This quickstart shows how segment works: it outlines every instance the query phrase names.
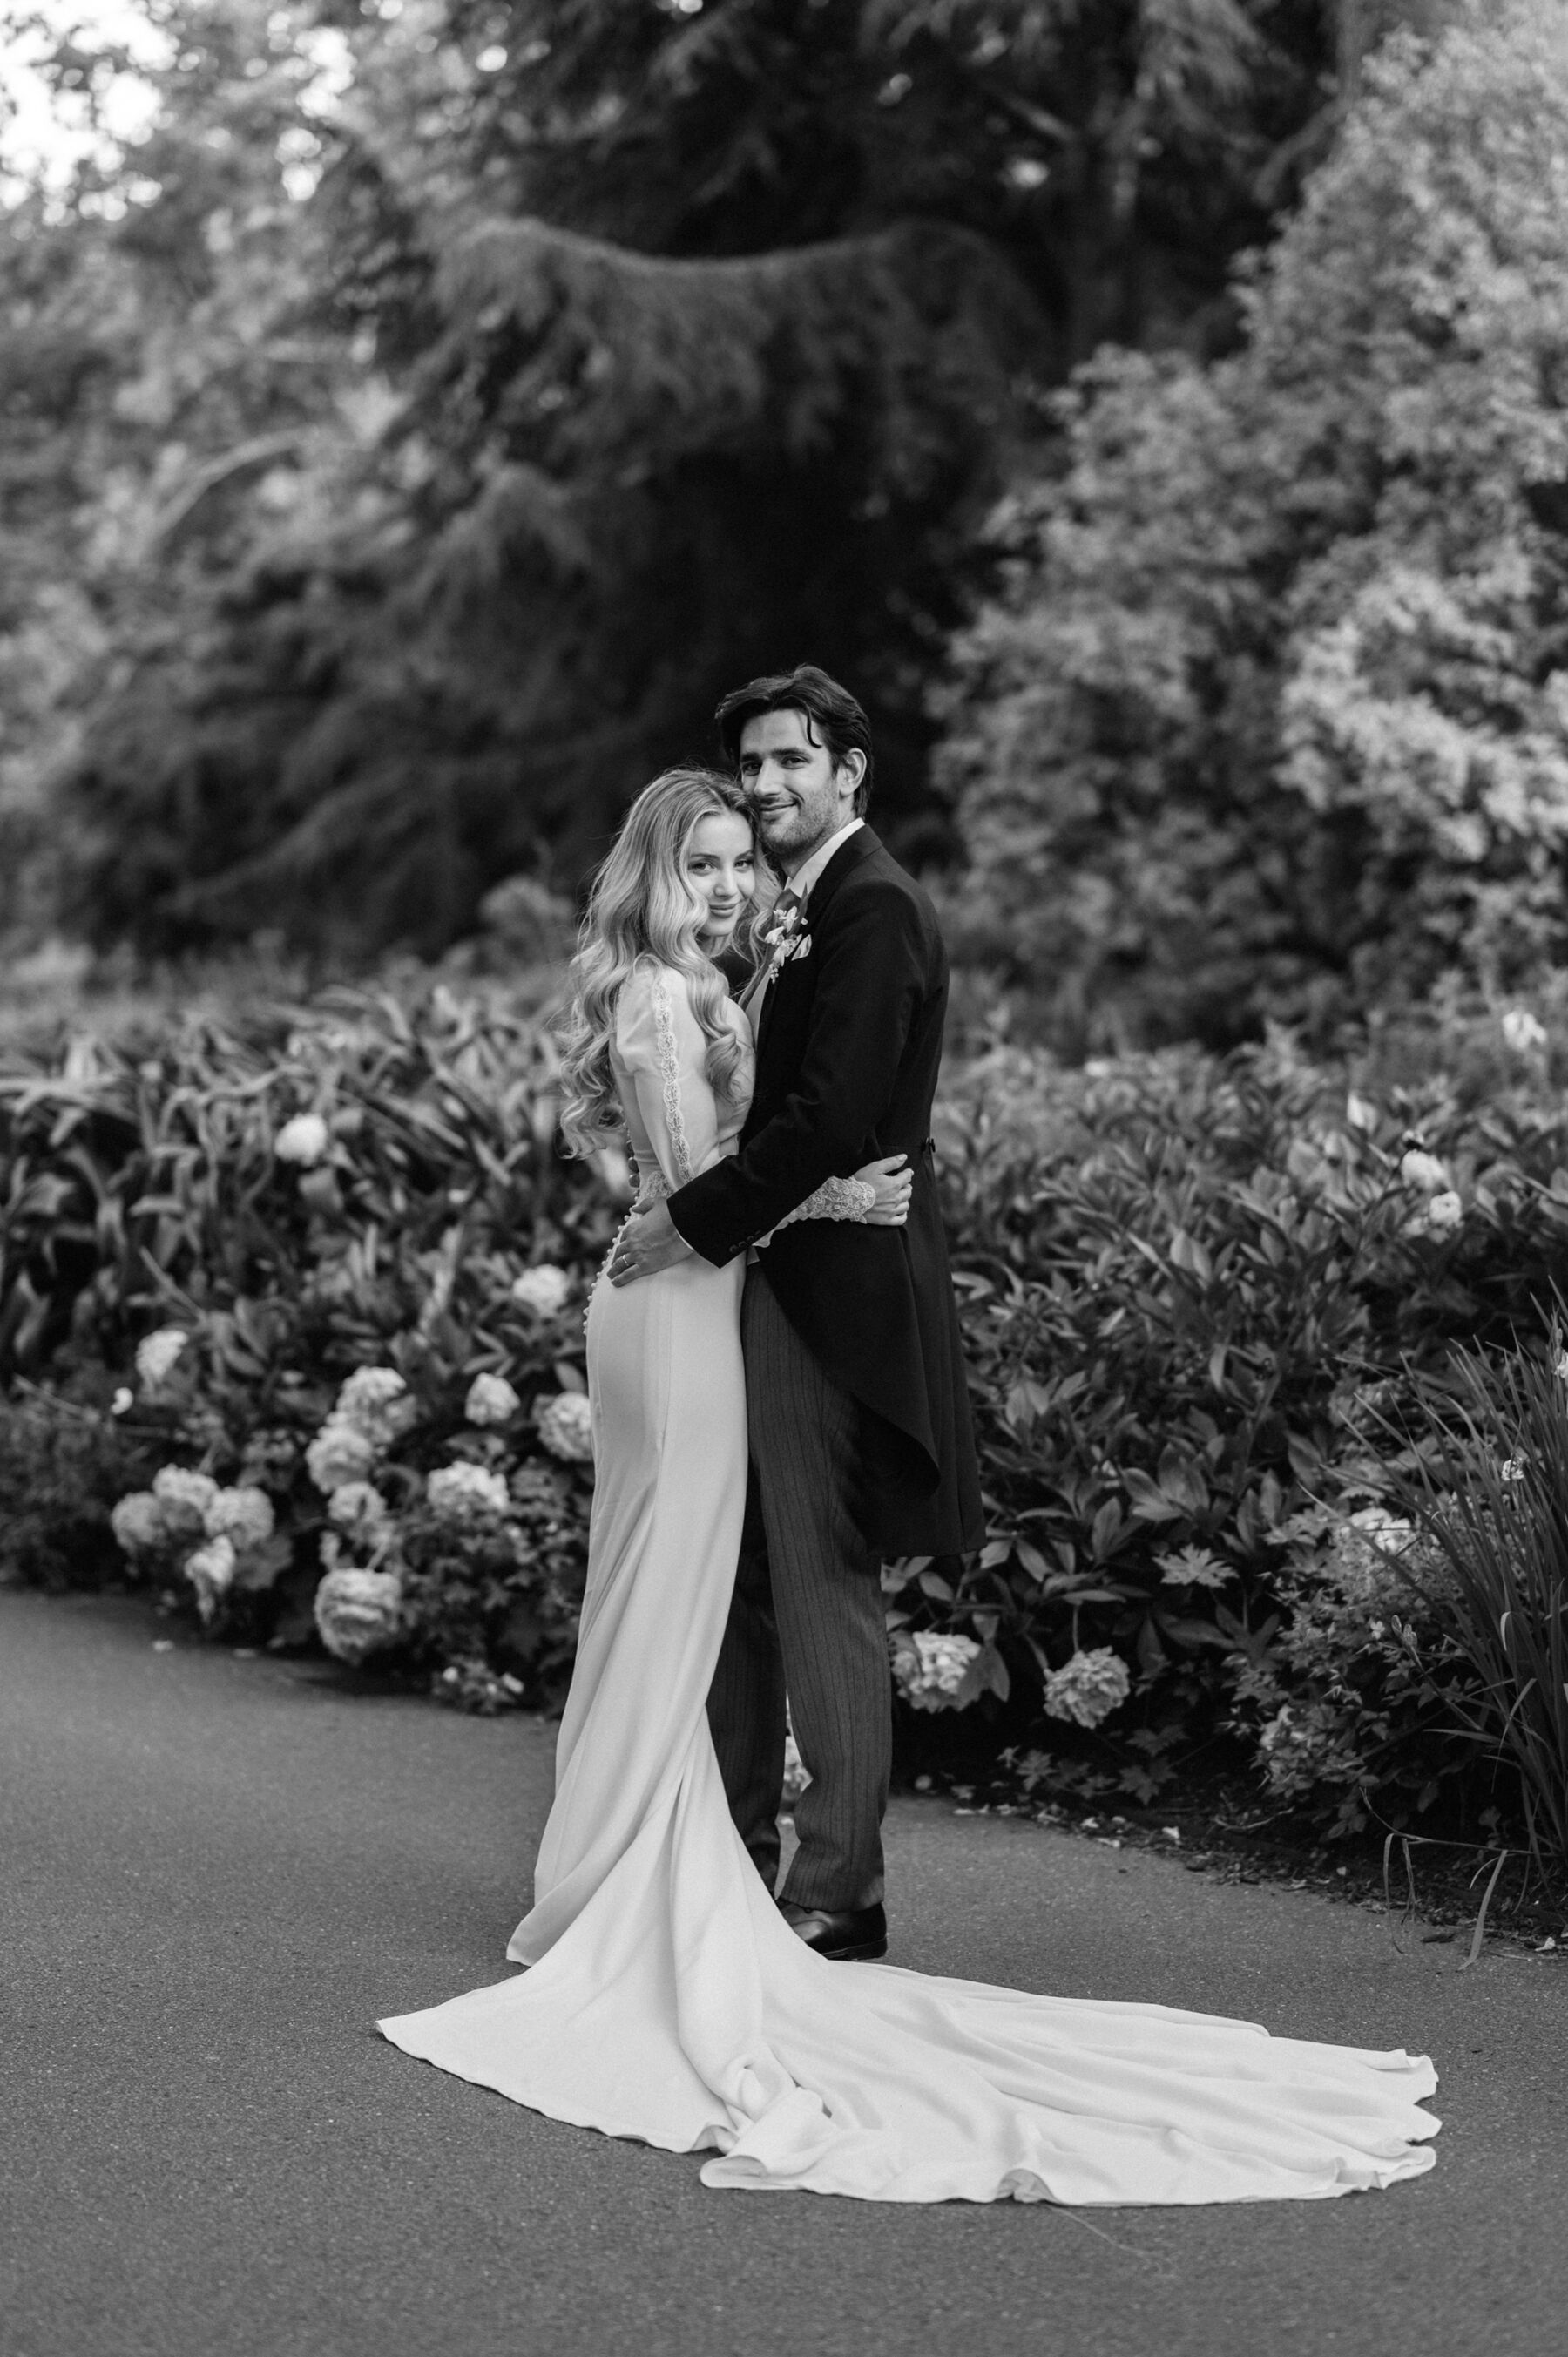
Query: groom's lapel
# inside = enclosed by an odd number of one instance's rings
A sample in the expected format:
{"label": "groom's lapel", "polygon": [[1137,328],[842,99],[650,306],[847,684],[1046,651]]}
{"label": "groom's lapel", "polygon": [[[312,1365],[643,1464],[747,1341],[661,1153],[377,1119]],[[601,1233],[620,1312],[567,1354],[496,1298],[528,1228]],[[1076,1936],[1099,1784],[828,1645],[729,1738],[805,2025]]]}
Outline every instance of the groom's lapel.
{"label": "groom's lapel", "polygon": [[844,880],[859,864],[882,847],[878,838],[864,822],[833,856],[808,896],[806,906],[806,921],[809,926],[819,920]]}

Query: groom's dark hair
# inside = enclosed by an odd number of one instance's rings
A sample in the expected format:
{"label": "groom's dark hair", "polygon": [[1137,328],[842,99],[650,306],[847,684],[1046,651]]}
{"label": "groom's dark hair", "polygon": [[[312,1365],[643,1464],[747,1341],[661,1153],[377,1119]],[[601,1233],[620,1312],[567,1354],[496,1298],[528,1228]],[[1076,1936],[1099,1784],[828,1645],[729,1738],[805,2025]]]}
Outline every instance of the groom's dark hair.
{"label": "groom's dark hair", "polygon": [[801,714],[809,740],[825,745],[836,767],[852,749],[863,753],[865,766],[854,802],[855,815],[863,814],[869,802],[874,772],[874,756],[870,727],[865,713],[853,695],[816,665],[801,664],[789,673],[761,677],[723,697],[715,716],[725,755],[732,770],[738,767],[741,734],[749,721],[768,711],[795,710]]}

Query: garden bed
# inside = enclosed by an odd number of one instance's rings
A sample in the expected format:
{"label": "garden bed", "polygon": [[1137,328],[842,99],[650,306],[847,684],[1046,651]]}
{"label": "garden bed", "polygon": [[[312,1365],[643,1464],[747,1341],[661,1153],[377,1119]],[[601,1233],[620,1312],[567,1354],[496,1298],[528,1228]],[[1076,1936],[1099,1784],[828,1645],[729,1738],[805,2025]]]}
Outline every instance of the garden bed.
{"label": "garden bed", "polygon": [[[940,1117],[946,1195],[991,1534],[976,1559],[897,1563],[884,1575],[904,1771],[987,1792],[1001,1776],[1070,1814],[1177,1824],[1219,1759],[1233,1761],[1247,1798],[1209,1812],[1208,1852],[1244,1817],[1280,1819],[1348,1862],[1379,1824],[1477,1854],[1527,1839],[1520,1776],[1475,1738],[1489,1701],[1452,1592],[1416,1544],[1409,1491],[1446,1429],[1456,1346],[1543,1365],[1554,1288],[1568,1279],[1568,1131],[1554,1008],[1429,1025],[1422,1051],[1385,1033],[1334,1063],[1314,1062],[1283,1037],[1221,1060],[1185,1049],[1071,1069],[1005,1045],[955,1060]],[[624,1163],[565,1164],[554,1150],[554,1057],[538,994],[423,979],[398,995],[332,991],[313,1004],[16,1059],[0,1088],[5,1270],[0,1331],[9,1385],[0,1432],[0,1502],[13,1572],[45,1586],[133,1577],[226,1642],[314,1647],[478,1709],[550,1706],[569,1674],[593,1483],[583,1401],[582,1308],[627,1193]]]}

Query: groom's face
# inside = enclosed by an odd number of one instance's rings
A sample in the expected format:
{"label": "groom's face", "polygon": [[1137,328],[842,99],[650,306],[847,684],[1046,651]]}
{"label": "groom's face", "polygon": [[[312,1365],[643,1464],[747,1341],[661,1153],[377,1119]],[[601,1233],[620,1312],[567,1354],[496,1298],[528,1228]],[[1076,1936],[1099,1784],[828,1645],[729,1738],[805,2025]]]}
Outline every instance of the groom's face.
{"label": "groom's face", "polygon": [[739,744],[739,775],[764,848],[787,875],[794,872],[818,845],[850,821],[864,759],[856,751],[837,765],[805,713],[786,708],[757,715],[744,725]]}

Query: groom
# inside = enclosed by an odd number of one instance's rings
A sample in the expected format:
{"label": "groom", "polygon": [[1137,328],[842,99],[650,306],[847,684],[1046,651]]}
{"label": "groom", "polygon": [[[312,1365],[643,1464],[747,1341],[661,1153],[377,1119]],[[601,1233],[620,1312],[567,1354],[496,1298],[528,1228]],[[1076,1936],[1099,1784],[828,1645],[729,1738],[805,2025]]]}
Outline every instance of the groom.
{"label": "groom", "polygon": [[[768,931],[774,946],[746,999],[758,1048],[756,1091],[738,1150],[630,1223],[609,1274],[618,1286],[672,1265],[692,1250],[717,1266],[755,1246],[741,1308],[752,1469],[736,1590],[707,1711],[733,1817],[770,1890],[777,1880],[786,1691],[809,1785],[795,1807],[799,1847],[779,1902],[800,1938],[830,1958],[871,1958],[886,1953],[881,1833],[892,1753],[889,1665],[878,1574],[883,1555],[955,1553],[982,1544],[981,1505],[960,1343],[929,1136],[947,994],[947,960],[931,903],[863,821],[874,771],[869,725],[857,701],[817,667],[806,665],[736,690],[718,706],[720,737],[746,792],[762,846],[788,881]],[[876,1157],[904,1155],[914,1177],[908,1226],[886,1229],[813,1218],[772,1233],[782,1216],[822,1186]]]}

